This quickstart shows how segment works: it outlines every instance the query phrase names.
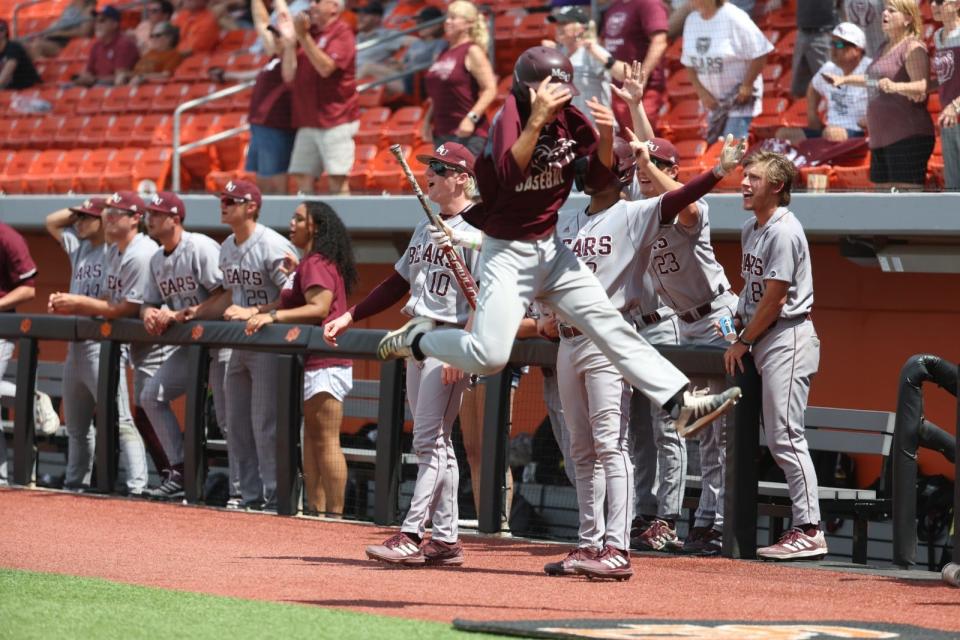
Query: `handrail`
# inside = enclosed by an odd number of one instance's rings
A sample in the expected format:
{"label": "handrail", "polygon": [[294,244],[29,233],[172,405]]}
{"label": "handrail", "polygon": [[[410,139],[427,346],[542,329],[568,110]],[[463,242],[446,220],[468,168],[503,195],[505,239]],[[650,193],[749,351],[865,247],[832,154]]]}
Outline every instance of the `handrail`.
{"label": "handrail", "polygon": [[393,81],[402,79],[409,75],[428,69],[432,66],[432,63],[424,63],[424,64],[412,66],[391,75],[364,83],[357,86],[357,92],[361,93],[375,87],[393,82]]}
{"label": "handrail", "polygon": [[[375,39],[365,41],[356,45],[356,51],[359,52],[376,46],[383,43],[400,38],[411,33],[416,32],[443,23],[446,18],[444,15],[437,18],[421,23],[415,25],[402,30],[390,30],[391,32]],[[41,2],[46,0],[37,0]]]}
{"label": "handrail", "polygon": [[[10,28],[10,40],[17,39],[21,41],[38,37],[46,34],[50,31],[49,27],[36,33],[28,34],[21,38],[17,38],[18,14],[21,9],[38,4],[51,1],[52,0],[26,0],[15,6],[12,14]],[[124,4],[114,5],[120,12],[139,7],[145,7],[150,0],[135,0]],[[78,26],[93,21],[95,17],[86,17],[79,21],[73,26]]]}
{"label": "handrail", "polygon": [[[173,191],[178,193],[181,189],[180,164],[181,154],[202,145],[196,144],[185,149],[180,145],[181,127],[181,114],[188,110],[244,91],[254,86],[256,80],[249,80],[182,103],[175,108],[173,115],[173,128],[172,143],[173,149],[171,167],[171,179]],[[241,126],[232,130],[230,135],[235,135],[245,129]],[[230,136],[224,136],[216,139],[220,140]],[[209,141],[202,143],[207,145]]]}
{"label": "handrail", "polygon": [[9,36],[11,40],[17,39],[19,16],[20,11],[34,5],[52,1],[53,0],[26,0],[14,6],[11,17],[10,24],[10,34]]}

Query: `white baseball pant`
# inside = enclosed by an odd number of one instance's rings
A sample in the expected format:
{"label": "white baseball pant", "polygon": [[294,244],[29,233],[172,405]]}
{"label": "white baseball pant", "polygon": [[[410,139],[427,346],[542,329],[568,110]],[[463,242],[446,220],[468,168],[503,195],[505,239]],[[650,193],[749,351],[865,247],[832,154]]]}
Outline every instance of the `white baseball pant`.
{"label": "white baseball pant", "polygon": [[444,385],[441,380],[441,371],[444,363],[434,358],[418,362],[411,358],[406,362],[406,383],[407,397],[413,417],[413,450],[418,460],[418,472],[410,507],[400,530],[423,537],[427,521],[432,521],[432,539],[454,544],[458,539],[458,506],[459,468],[451,438],[452,426],[459,412],[463,393],[470,381],[468,375],[456,383]]}
{"label": "white baseball pant", "polygon": [[576,487],[576,478],[574,465],[570,456],[570,435],[563,411],[556,371],[552,369],[543,368],[543,393],[552,432],[562,456],[565,473],[571,485]]}
{"label": "white baseball pant", "polygon": [[[9,361],[12,357],[15,346],[13,342],[4,340],[0,340],[0,396],[16,397],[16,387],[14,384],[2,381],[4,375]],[[8,467],[5,437],[0,432],[0,485],[5,484],[8,480]]]}

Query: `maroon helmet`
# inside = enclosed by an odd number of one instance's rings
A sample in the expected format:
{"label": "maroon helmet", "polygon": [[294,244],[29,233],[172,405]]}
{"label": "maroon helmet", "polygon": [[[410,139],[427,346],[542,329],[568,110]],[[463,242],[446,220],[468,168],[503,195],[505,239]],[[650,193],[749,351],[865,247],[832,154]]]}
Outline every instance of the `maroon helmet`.
{"label": "maroon helmet", "polygon": [[542,81],[546,78],[551,78],[551,81],[566,85],[569,89],[572,95],[580,95],[573,82],[574,76],[572,64],[568,58],[556,48],[540,46],[536,46],[528,49],[519,56],[515,64],[513,78],[512,92],[517,99],[525,103],[530,101],[528,88],[536,91]]}
{"label": "maroon helmet", "polygon": [[636,158],[635,153],[628,142],[617,135],[614,139],[613,149],[614,157],[614,164],[611,171],[617,176],[621,188],[627,188],[633,181],[636,171]]}

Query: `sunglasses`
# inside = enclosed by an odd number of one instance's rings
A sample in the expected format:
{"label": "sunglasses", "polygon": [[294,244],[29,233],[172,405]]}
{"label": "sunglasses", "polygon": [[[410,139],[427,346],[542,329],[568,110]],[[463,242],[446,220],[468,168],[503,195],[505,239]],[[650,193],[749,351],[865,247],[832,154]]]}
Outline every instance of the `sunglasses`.
{"label": "sunglasses", "polygon": [[147,9],[147,13],[152,14],[159,14],[163,12],[161,7],[151,7]]}
{"label": "sunglasses", "polygon": [[232,198],[227,197],[223,197],[219,200],[223,206],[234,206],[246,203],[246,200],[242,199]]}
{"label": "sunglasses", "polygon": [[448,172],[458,173],[462,172],[449,165],[439,161],[432,160],[428,163],[428,167],[439,177],[445,177]]}
{"label": "sunglasses", "polygon": [[851,43],[841,40],[832,40],[831,45],[834,49],[841,50],[845,48],[850,48],[856,46]]}
{"label": "sunglasses", "polygon": [[152,38],[158,38],[163,37],[167,34],[164,32],[159,32],[155,33],[151,33],[150,36]]}
{"label": "sunglasses", "polygon": [[107,217],[111,217],[116,218],[135,215],[135,213],[130,211],[109,207],[104,210],[103,215]]}
{"label": "sunglasses", "polygon": [[84,213],[76,212],[74,214],[77,220],[100,219],[101,216]]}
{"label": "sunglasses", "polygon": [[673,166],[673,164],[656,158],[651,158],[652,164],[662,171],[666,170]]}

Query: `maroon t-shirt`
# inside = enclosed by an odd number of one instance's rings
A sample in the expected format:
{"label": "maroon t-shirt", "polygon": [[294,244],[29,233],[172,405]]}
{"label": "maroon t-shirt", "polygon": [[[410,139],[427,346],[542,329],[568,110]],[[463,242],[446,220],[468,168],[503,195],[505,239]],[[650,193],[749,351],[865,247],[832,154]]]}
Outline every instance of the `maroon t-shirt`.
{"label": "maroon t-shirt", "polygon": [[[636,60],[642,62],[646,55],[653,35],[659,32],[666,32],[668,28],[668,12],[664,2],[660,0],[614,0],[605,12],[602,31],[603,47],[618,60],[628,62]],[[659,65],[650,72],[647,87],[658,89],[665,89],[665,78],[662,58]]]}
{"label": "maroon t-shirt", "polygon": [[302,49],[297,53],[297,68],[292,90],[292,128],[309,127],[325,129],[357,120],[359,116],[355,74],[355,36],[348,24],[341,19],[337,19],[316,36],[316,45],[335,61],[336,68],[326,79],[318,73]]}
{"label": "maroon t-shirt", "polygon": [[266,64],[258,74],[252,92],[249,110],[249,123],[279,129],[291,129],[291,93],[290,88],[282,79],[281,58],[275,57]]}
{"label": "maroon t-shirt", "polygon": [[[468,42],[454,48],[444,51],[427,71],[425,75],[425,85],[427,93],[433,103],[432,127],[434,137],[454,135],[460,123],[477,101],[480,91],[480,87],[474,76],[467,70],[465,60],[472,44]],[[477,125],[473,135],[486,137],[489,125],[484,114],[479,114],[481,118]]]}
{"label": "maroon t-shirt", "polygon": [[117,70],[131,70],[139,59],[139,50],[135,40],[127,35],[118,33],[113,40],[106,42],[99,40],[95,41],[91,50],[86,70],[96,78],[112,77]]}
{"label": "maroon t-shirt", "polygon": [[[495,117],[490,132],[492,152],[485,151],[476,161],[475,171],[483,205],[472,208],[462,215],[468,222],[493,237],[504,240],[530,240],[542,238],[552,233],[557,220],[557,212],[566,200],[574,182],[574,158],[590,156],[591,163],[600,162],[595,158],[596,133],[588,119],[575,107],[568,105],[558,114],[557,118],[542,128],[535,150],[526,170],[522,170],[515,161],[511,148],[522,132],[523,122],[514,96],[510,95],[502,108]],[[606,186],[607,181],[598,181],[603,172],[589,171],[588,183],[599,188]]]}
{"label": "maroon t-shirt", "polygon": [[[311,287],[319,287],[333,292],[333,297],[327,318],[333,319],[343,314],[347,309],[347,301],[344,281],[335,264],[319,253],[310,253],[302,260],[281,291],[280,298],[280,310],[301,307],[307,304],[305,294]],[[306,357],[305,369],[312,370],[335,366],[350,366],[353,362],[348,359],[327,358],[315,355]]]}
{"label": "maroon t-shirt", "polygon": [[4,223],[0,223],[0,296],[4,296],[19,286],[34,286],[37,267],[29,252],[26,241],[16,230]]}
{"label": "maroon t-shirt", "polygon": [[[960,95],[960,71],[958,67],[960,63],[960,46],[943,45],[941,39],[945,35],[942,27],[935,35],[936,50],[932,53],[931,66],[937,77],[940,102],[942,106],[946,106]],[[952,42],[958,42],[955,37]]]}

